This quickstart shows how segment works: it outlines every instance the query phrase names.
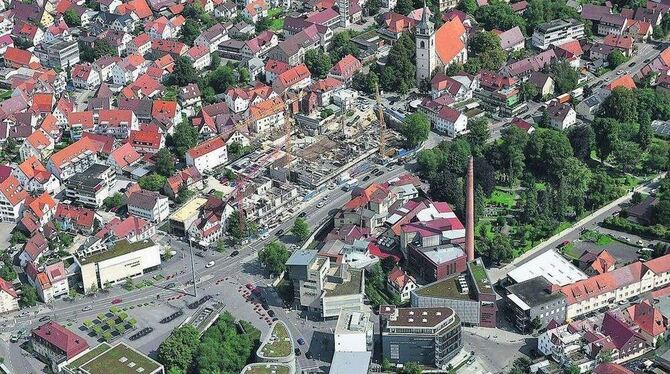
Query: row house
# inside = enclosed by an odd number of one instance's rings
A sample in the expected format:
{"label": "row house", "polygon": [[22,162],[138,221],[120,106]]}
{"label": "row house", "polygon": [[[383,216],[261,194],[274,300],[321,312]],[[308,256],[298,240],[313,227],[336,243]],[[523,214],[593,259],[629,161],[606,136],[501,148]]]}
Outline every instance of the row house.
{"label": "row house", "polygon": [[159,39],[157,40],[152,40],[152,44],[151,48],[152,52],[159,54],[159,55],[168,54],[175,58],[186,55],[188,50],[188,46],[181,42],[173,40],[167,40]]}
{"label": "row house", "polygon": [[113,109],[111,110],[101,110],[97,112],[97,117],[95,131],[97,134],[108,135],[121,139],[129,138],[130,131],[139,129],[139,123],[137,118],[133,112],[129,110]]}
{"label": "row house", "polygon": [[246,111],[250,105],[254,105],[266,100],[276,97],[277,93],[272,90],[269,86],[259,83],[256,86],[250,89],[246,89],[237,87],[229,88],[224,95],[226,103],[231,111],[237,113]]}

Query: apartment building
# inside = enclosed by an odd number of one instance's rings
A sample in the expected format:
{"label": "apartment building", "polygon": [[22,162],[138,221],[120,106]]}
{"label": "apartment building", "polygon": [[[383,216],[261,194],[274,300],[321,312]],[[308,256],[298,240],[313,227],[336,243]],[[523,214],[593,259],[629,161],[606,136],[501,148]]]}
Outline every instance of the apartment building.
{"label": "apartment building", "polygon": [[167,197],[157,192],[145,190],[141,190],[133,193],[127,198],[127,205],[129,214],[140,217],[152,222],[160,222],[166,219],[169,215],[169,202]]}
{"label": "apartment building", "polygon": [[566,285],[561,288],[567,303],[566,319],[571,319],[637,296],[645,292],[670,284],[670,255],[666,255],[646,262],[635,262],[620,268]]}
{"label": "apartment building", "polygon": [[113,187],[116,181],[116,174],[115,169],[107,165],[98,164],[94,164],[82,172],[69,178],[66,182],[66,197],[86,206],[96,208],[100,207],[103,203],[104,199],[110,196]]}
{"label": "apartment building", "polygon": [[513,315],[513,321],[517,329],[523,333],[532,332],[535,320],[539,321],[540,326],[546,326],[551,320],[561,323],[565,320],[566,311],[566,302],[565,297],[560,291],[560,287],[552,284],[542,276],[540,276],[512,285],[507,288],[508,293],[505,298],[507,304]]}
{"label": "apartment building", "polygon": [[47,169],[63,182],[74,175],[83,172],[98,161],[97,153],[102,150],[102,144],[93,140],[89,137],[85,137],[57,152],[51,156],[47,165]]}
{"label": "apartment building", "polygon": [[295,297],[296,303],[305,309],[319,312],[323,318],[336,317],[343,311],[361,311],[364,307],[363,301],[365,285],[363,271],[351,269],[345,264],[331,264],[330,259],[326,257],[318,256],[316,250],[298,250],[293,252],[286,264],[288,269],[290,280],[294,283]]}
{"label": "apartment building", "polygon": [[80,62],[79,49],[78,44],[76,40],[58,40],[42,43],[35,47],[34,54],[36,56],[40,59],[41,64],[47,67],[62,69],[67,69],[72,67],[76,64]]}
{"label": "apartment building", "polygon": [[227,146],[223,136],[217,136],[199,144],[186,152],[186,164],[189,166],[194,166],[201,173],[210,171],[216,167],[224,164],[228,161],[227,152]]}
{"label": "apartment building", "polygon": [[65,364],[79,355],[89,350],[89,346],[86,340],[63,326],[55,322],[49,322],[36,328],[31,331],[31,344],[34,352],[48,364],[53,372],[60,372],[61,365]]}
{"label": "apartment building", "polygon": [[157,268],[161,263],[159,245],[148,239],[132,243],[124,239],[109,245],[105,250],[86,256],[80,254],[74,258],[81,270],[82,281],[85,294],[98,290],[104,289],[110,286],[144,274],[146,272]]}
{"label": "apartment building", "polygon": [[9,222],[14,223],[19,221],[23,210],[25,201],[29,196],[27,192],[16,177],[10,175],[4,181],[0,183],[0,222]]}
{"label": "apartment building", "polygon": [[367,351],[372,352],[374,344],[374,325],[370,318],[370,313],[366,312],[348,312],[342,311],[339,316],[334,335],[335,352],[363,352]]}
{"label": "apartment building", "polygon": [[382,350],[382,356],[393,364],[405,364],[409,362],[417,362],[422,365],[443,369],[447,367],[449,361],[459,353],[462,347],[460,318],[451,308],[418,308],[414,307],[402,308],[394,306],[382,305],[379,310]]}
{"label": "apartment building", "polygon": [[0,278],[0,313],[5,313],[20,309],[18,302],[19,298],[12,284],[4,279]]}
{"label": "apartment building", "polygon": [[532,44],[536,47],[545,50],[553,46],[560,45],[570,41],[584,38],[584,26],[580,21],[573,19],[558,19],[538,25],[535,30],[532,37]]}

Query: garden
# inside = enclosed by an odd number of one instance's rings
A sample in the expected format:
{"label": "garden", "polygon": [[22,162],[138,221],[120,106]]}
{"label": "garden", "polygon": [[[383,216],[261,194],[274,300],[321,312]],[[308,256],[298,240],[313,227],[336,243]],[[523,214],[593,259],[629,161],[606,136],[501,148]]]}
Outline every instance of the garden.
{"label": "garden", "polygon": [[88,331],[89,336],[98,338],[98,339],[106,342],[110,342],[117,339],[122,336],[127,332],[135,329],[137,322],[134,318],[132,318],[124,311],[116,307],[111,307],[108,312],[98,314],[94,320],[84,320],[83,323],[82,330]]}

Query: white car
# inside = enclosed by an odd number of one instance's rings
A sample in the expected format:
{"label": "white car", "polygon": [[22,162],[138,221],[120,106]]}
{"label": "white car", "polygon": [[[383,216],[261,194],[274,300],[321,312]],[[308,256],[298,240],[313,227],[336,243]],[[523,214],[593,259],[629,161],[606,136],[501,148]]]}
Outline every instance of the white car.
{"label": "white car", "polygon": [[208,268],[212,268],[210,267],[214,266],[215,262],[213,261],[211,261],[207,263],[205,267]]}
{"label": "white car", "polygon": [[324,203],[322,202],[320,202],[317,204],[317,208],[322,208],[324,205]]}

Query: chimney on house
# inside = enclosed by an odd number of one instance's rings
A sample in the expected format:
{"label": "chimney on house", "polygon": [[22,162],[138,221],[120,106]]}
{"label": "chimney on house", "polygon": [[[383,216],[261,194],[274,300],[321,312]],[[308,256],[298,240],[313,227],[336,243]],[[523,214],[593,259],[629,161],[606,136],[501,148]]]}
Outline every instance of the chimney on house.
{"label": "chimney on house", "polygon": [[473,157],[470,157],[467,170],[466,193],[466,237],[465,246],[467,257],[467,261],[469,262],[474,260],[474,229],[475,231],[474,222],[474,182]]}

